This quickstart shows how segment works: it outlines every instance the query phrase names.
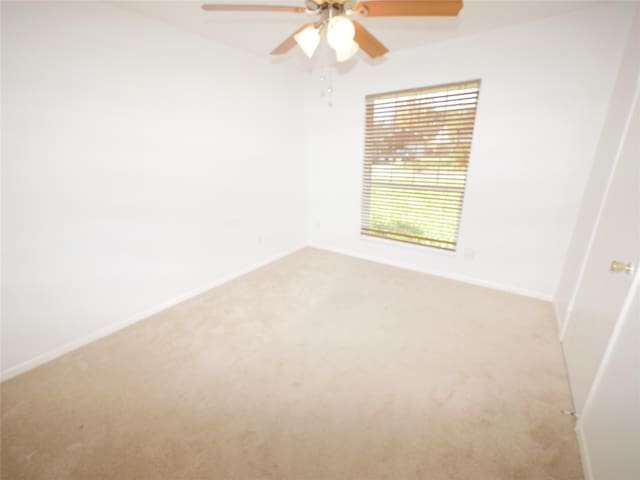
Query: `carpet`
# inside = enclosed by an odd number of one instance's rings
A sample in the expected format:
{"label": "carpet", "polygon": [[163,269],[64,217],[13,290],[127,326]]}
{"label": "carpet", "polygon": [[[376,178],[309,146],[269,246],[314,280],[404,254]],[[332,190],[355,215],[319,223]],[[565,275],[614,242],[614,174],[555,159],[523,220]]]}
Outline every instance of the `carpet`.
{"label": "carpet", "polygon": [[541,301],[314,249],[306,248],[8,381],[1,385],[1,479],[189,479],[251,480],[256,479],[339,480],[408,479],[449,480],[575,480],[583,479],[572,418],[561,415],[561,409],[571,409],[571,398],[551,304]]}

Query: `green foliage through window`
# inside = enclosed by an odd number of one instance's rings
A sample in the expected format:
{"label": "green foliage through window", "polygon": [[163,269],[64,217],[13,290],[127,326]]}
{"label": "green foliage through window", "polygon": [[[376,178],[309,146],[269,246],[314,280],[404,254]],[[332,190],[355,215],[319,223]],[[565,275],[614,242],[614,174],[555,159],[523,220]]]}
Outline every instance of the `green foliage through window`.
{"label": "green foliage through window", "polygon": [[464,194],[480,81],[447,85],[367,96],[362,223],[362,234],[448,250],[455,250]]}

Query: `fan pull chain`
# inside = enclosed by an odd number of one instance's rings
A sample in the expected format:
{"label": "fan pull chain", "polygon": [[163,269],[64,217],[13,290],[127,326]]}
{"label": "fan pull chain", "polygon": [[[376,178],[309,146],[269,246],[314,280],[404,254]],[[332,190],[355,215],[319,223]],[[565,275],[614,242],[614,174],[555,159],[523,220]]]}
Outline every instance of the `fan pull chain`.
{"label": "fan pull chain", "polygon": [[333,105],[333,70],[331,67],[329,59],[329,53],[327,48],[324,48],[322,59],[322,66],[320,70],[320,80],[322,84],[320,96],[326,97],[327,102],[327,106],[331,108]]}

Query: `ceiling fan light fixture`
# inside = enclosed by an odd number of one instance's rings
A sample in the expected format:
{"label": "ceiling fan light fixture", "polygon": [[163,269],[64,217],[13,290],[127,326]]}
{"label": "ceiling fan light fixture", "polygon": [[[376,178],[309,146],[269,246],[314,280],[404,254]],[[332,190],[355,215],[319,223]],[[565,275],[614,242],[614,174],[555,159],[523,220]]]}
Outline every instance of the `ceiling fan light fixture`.
{"label": "ceiling fan light fixture", "polygon": [[359,49],[358,43],[352,40],[351,43],[347,47],[347,48],[336,50],[336,56],[337,62],[343,62],[347,61],[352,58]]}
{"label": "ceiling fan light fixture", "polygon": [[320,40],[320,35],[318,30],[315,26],[311,25],[305,28],[294,36],[295,40],[300,47],[309,58],[313,56],[319,44]]}
{"label": "ceiling fan light fixture", "polygon": [[313,23],[306,23],[287,37],[284,41],[271,51],[271,55],[284,55],[298,44],[308,57],[312,58],[319,45],[321,35],[327,30],[328,43],[336,53],[337,61],[347,61],[359,49],[372,58],[380,57],[386,54],[389,50],[357,20],[352,21],[346,16],[357,15],[372,17],[424,17],[457,16],[463,6],[463,0],[300,0],[306,6],[295,6],[268,4],[238,4],[207,3],[201,6],[206,11],[225,11],[230,12],[263,11],[305,14],[312,14],[320,17]]}
{"label": "ceiling fan light fixture", "polygon": [[335,16],[329,22],[327,28],[327,39],[328,43],[336,52],[341,51],[346,51],[352,47],[352,43],[355,35],[355,28],[352,22],[344,16]]}

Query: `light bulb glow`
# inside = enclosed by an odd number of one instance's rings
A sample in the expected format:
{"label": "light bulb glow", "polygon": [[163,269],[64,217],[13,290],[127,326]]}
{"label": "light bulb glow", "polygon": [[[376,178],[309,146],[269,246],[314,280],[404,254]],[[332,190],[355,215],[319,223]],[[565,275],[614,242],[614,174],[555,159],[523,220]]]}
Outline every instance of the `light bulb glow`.
{"label": "light bulb glow", "polygon": [[300,47],[309,58],[311,58],[318,46],[320,40],[320,36],[318,31],[312,24],[293,36]]}
{"label": "light bulb glow", "polygon": [[336,51],[344,51],[351,47],[355,34],[355,28],[352,22],[344,16],[338,16],[331,19],[327,27],[327,40],[329,45]]}
{"label": "light bulb glow", "polygon": [[342,49],[336,49],[336,58],[338,62],[343,62],[348,60],[354,56],[359,49],[358,43],[352,40],[350,44],[348,44],[346,48]]}

